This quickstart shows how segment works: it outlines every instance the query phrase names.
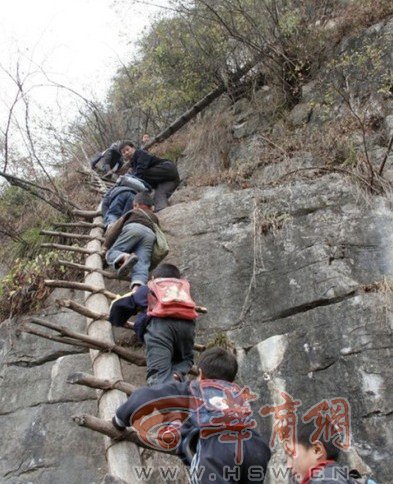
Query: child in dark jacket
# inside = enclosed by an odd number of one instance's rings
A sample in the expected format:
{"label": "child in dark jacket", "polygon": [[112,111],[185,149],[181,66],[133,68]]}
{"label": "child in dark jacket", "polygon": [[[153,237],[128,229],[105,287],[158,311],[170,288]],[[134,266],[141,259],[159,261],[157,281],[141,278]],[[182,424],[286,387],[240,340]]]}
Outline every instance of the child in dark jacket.
{"label": "child in dark jacket", "polygon": [[123,165],[121,153],[119,147],[123,141],[119,140],[111,144],[111,145],[108,149],[94,157],[90,162],[92,170],[96,170],[99,162],[102,167],[102,169],[106,177],[112,174],[118,172]]}
{"label": "child in dark jacket", "polygon": [[[190,370],[193,364],[193,351],[195,331],[195,323],[196,313],[191,310],[189,319],[185,319],[176,315],[172,316],[158,317],[148,310],[154,301],[154,297],[148,285],[143,285],[135,292],[124,296],[113,302],[110,311],[109,320],[113,326],[123,326],[132,315],[138,314],[134,327],[140,341],[144,341],[146,348],[147,370],[147,381],[148,385],[167,382],[173,379],[182,380]],[[160,264],[153,272],[153,279],[163,282],[167,281],[181,281],[181,275],[179,269],[171,264]]]}
{"label": "child in dark jacket", "polygon": [[302,484],[366,484],[377,484],[371,478],[359,479],[356,478],[361,477],[355,470],[350,471],[347,467],[342,467],[337,463],[340,453],[336,440],[338,436],[333,424],[326,415],[324,426],[325,429],[321,436],[314,437],[316,428],[314,422],[302,423],[298,426],[297,433],[297,440],[294,448],[291,454],[287,453],[287,466],[290,470],[293,477],[293,481]]}
{"label": "child in dark jacket", "polygon": [[[199,377],[191,382],[173,382],[155,386],[151,388],[141,388],[133,392],[126,403],[119,407],[112,421],[114,426],[119,430],[132,425],[142,441],[159,450],[176,450],[177,454],[190,468],[190,480],[192,484],[207,484],[213,482],[220,484],[263,482],[271,452],[260,435],[254,430],[255,422],[251,417],[251,410],[248,402],[250,393],[240,389],[233,381],[236,375],[238,366],[235,356],[226,350],[216,347],[206,351],[201,355],[198,365]],[[157,428],[157,409],[160,413],[162,426]]]}
{"label": "child in dark jacket", "polygon": [[131,141],[124,141],[119,147],[121,153],[123,157],[131,166],[131,173],[135,176],[148,183],[154,190],[154,201],[155,211],[157,212],[168,206],[168,200],[179,184],[180,182],[179,174],[176,166],[172,161],[160,158],[142,149],[137,149]]}

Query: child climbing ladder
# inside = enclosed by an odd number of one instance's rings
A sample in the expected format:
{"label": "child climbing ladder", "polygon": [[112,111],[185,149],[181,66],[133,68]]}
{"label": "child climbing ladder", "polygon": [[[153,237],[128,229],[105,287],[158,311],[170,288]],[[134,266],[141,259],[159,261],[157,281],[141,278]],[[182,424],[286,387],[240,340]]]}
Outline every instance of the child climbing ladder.
{"label": "child climbing ladder", "polygon": [[152,272],[152,278],[148,285],[141,286],[135,293],[126,295],[113,302],[110,311],[109,320],[115,326],[123,326],[131,316],[139,313],[134,328],[140,340],[145,342],[147,365],[147,383],[151,385],[159,383],[164,383],[173,379],[182,381],[193,365],[193,352],[195,332],[195,322],[197,315],[195,308],[195,304],[190,295],[189,282],[181,278],[180,271],[175,265],[165,263],[160,265]]}

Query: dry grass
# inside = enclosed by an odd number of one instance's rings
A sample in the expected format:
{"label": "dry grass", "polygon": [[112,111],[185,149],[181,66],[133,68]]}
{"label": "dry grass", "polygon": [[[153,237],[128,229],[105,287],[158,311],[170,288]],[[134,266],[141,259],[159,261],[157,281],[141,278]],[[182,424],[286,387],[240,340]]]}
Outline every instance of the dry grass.
{"label": "dry grass", "polygon": [[373,25],[385,19],[391,15],[393,15],[393,2],[390,0],[356,0],[348,5],[340,12],[338,21],[333,33],[334,40],[338,43],[346,36],[350,35],[354,35],[360,31]]}
{"label": "dry grass", "polygon": [[87,210],[95,210],[100,200],[100,196],[96,193],[90,191],[84,182],[82,177],[78,170],[82,170],[87,168],[87,162],[83,163],[75,158],[66,164],[65,168],[58,177],[61,192],[65,194],[68,198],[68,199],[81,208]]}
{"label": "dry grass", "polygon": [[216,186],[221,184],[225,184],[234,188],[238,189],[242,189],[249,188],[251,185],[249,180],[247,180],[248,176],[247,171],[242,169],[236,170],[232,169],[228,169],[220,172],[214,173],[208,174],[210,173],[195,174],[191,175],[188,179],[188,184],[194,186],[198,187],[209,186]]}
{"label": "dry grass", "polygon": [[233,352],[235,348],[234,344],[230,341],[225,333],[219,333],[215,335],[215,337],[206,344],[206,349],[209,349],[215,347],[219,347],[229,351]]}
{"label": "dry grass", "polygon": [[393,279],[388,277],[384,277],[382,280],[373,282],[374,283],[367,284],[362,286],[361,289],[364,292],[377,292],[381,294],[390,295],[393,291]]}
{"label": "dry grass", "polygon": [[234,123],[232,111],[226,107],[223,109],[217,109],[209,111],[189,126],[187,131],[188,137],[188,142],[184,152],[190,165],[194,166],[193,173],[196,176],[211,176],[229,168],[229,152],[233,145],[232,127]]}
{"label": "dry grass", "polygon": [[172,160],[172,161],[176,162],[177,160],[183,153],[187,144],[188,134],[184,128],[176,133],[168,139],[161,143],[153,146],[150,151],[153,154],[159,157]]}
{"label": "dry grass", "polygon": [[288,213],[283,213],[279,214],[275,213],[273,214],[269,214],[265,215],[258,221],[259,225],[260,231],[264,236],[271,232],[275,237],[277,234],[291,218]]}

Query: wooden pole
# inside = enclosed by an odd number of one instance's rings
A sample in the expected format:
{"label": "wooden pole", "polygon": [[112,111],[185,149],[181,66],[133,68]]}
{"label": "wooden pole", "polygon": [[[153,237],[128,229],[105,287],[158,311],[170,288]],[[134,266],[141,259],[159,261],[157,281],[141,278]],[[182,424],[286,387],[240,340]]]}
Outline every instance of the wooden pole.
{"label": "wooden pole", "polygon": [[[86,240],[92,240],[91,235],[73,233],[65,232],[51,231],[47,230],[43,230],[39,232],[42,235],[46,235],[51,236],[68,238]],[[103,241],[103,239],[100,240]]]}
{"label": "wooden pole", "polygon": [[101,214],[101,212],[100,210],[92,211],[78,210],[74,209],[76,210],[72,210],[72,215],[88,219],[93,219]]}
{"label": "wooden pole", "polygon": [[[74,415],[72,418],[76,424],[103,434],[110,437],[114,441],[126,441],[131,442],[137,445],[151,450],[149,446],[140,441],[136,432],[129,429],[122,431],[117,430],[110,421],[105,420],[86,414],[81,415]],[[123,478],[127,482],[132,483],[136,480],[128,480]],[[170,453],[163,450],[160,452]],[[116,477],[118,475],[111,471]]]}
{"label": "wooden pole", "polygon": [[[85,272],[92,272],[92,269],[88,267],[85,265],[63,260],[57,260],[56,263],[63,266],[78,269]],[[118,273],[97,269],[96,270],[96,271],[103,275],[105,278],[114,279],[118,279],[123,280],[123,278],[119,278],[117,274]],[[129,282],[129,278],[125,277],[124,280],[128,280]]]}
{"label": "wooden pole", "polygon": [[[117,437],[111,435],[105,438],[106,456],[110,474],[129,483],[135,482],[134,468],[141,465],[141,459],[137,446],[131,441],[118,441],[114,442],[109,437]],[[109,314],[108,300],[105,296],[105,285],[103,275],[94,269],[102,270],[102,259],[99,254],[101,247],[101,242],[97,239],[87,243],[87,249],[93,252],[86,260],[85,265],[94,271],[85,274],[85,285],[99,289],[99,292],[91,292],[86,294],[86,305],[87,309],[103,314]],[[119,357],[114,353],[100,353],[91,349],[94,376],[100,379],[107,379],[124,380],[121,369]],[[116,409],[126,401],[126,395],[118,389],[113,389],[105,392],[99,400],[98,405],[99,416],[105,420],[111,420]],[[113,345],[114,337],[111,324],[104,320],[93,320],[87,319],[87,326],[88,335]],[[104,232],[100,227],[91,229],[90,236],[101,238]],[[94,224],[102,223],[101,216],[92,220]],[[80,419],[77,424],[81,424]]]}
{"label": "wooden pole", "polygon": [[73,339],[61,336],[57,336],[46,333],[30,327],[24,326],[23,332],[37,336],[46,339],[64,344],[82,347],[88,349],[95,348],[93,349],[99,350],[99,348],[94,345]]}
{"label": "wooden pole", "polygon": [[[116,299],[117,295],[105,289],[105,285],[104,287],[97,286],[93,286],[88,284],[72,281],[52,280],[45,280],[45,285],[49,287],[64,288],[74,289],[86,291],[95,294],[102,294],[112,300]],[[91,251],[88,252],[91,253]]]}
{"label": "wooden pole", "polygon": [[32,318],[29,322],[32,324],[36,324],[53,330],[59,333],[70,341],[70,338],[74,340],[81,341],[103,351],[115,353],[124,359],[138,366],[146,366],[146,359],[142,356],[114,343],[109,343],[101,339],[73,331],[64,326],[60,326],[56,324],[40,318]]}
{"label": "wooden pole", "polygon": [[43,243],[39,245],[44,248],[49,248],[58,250],[63,251],[67,251],[80,253],[89,255],[92,254],[91,250],[86,249],[81,247],[77,247],[71,246],[52,243]]}
{"label": "wooden pole", "polygon": [[[139,439],[136,431],[127,428],[123,431],[117,430],[110,421],[106,421],[87,414],[80,415],[75,415],[71,418],[79,425],[111,437],[114,441],[124,440],[132,442],[138,446],[141,447],[152,450],[152,448]],[[176,450],[168,451],[154,447],[154,451],[165,453],[165,454],[176,455]],[[134,483],[135,481],[129,481]]]}
{"label": "wooden pole", "polygon": [[67,383],[87,386],[91,388],[100,389],[106,391],[114,389],[117,389],[129,395],[138,388],[122,380],[108,379],[100,379],[89,374],[81,372],[77,372],[69,375],[67,381]]}
{"label": "wooden pole", "polygon": [[93,320],[108,320],[109,314],[105,313],[99,313],[71,300],[56,300],[56,302],[59,306],[68,308],[84,316]]}
{"label": "wooden pole", "polygon": [[79,222],[59,223],[54,224],[55,227],[70,227],[83,228],[87,228],[91,229],[97,227],[104,228],[104,224],[100,223],[96,223],[96,224],[88,222],[81,221]]}

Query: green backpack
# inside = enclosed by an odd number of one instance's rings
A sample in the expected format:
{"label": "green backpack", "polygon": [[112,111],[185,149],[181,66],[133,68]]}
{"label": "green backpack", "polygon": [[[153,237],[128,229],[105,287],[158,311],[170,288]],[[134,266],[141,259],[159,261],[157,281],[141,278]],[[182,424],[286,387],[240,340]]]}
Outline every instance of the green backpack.
{"label": "green backpack", "polygon": [[169,246],[166,237],[164,233],[161,229],[158,224],[154,223],[150,216],[147,213],[140,209],[133,209],[137,210],[148,218],[152,223],[154,227],[154,231],[156,236],[156,240],[153,247],[151,258],[150,270],[152,270],[168,255],[169,251]]}
{"label": "green backpack", "polygon": [[154,229],[156,237],[156,240],[154,244],[152,253],[151,257],[151,261],[150,270],[154,269],[169,253],[169,246],[166,238],[164,233],[158,225],[154,223]]}

